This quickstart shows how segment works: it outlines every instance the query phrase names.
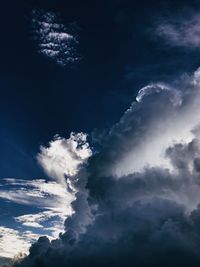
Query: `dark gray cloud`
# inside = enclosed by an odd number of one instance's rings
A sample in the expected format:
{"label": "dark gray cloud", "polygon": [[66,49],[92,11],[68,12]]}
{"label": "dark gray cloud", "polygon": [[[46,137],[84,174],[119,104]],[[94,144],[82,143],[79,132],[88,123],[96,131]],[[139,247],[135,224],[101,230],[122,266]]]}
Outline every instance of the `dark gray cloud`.
{"label": "dark gray cloud", "polygon": [[59,65],[64,66],[77,63],[80,59],[77,52],[78,38],[77,33],[75,33],[75,27],[72,25],[67,28],[64,24],[60,23],[58,17],[55,13],[51,12],[46,12],[43,10],[33,10],[32,15],[32,27],[33,35],[37,45],[39,53],[51,59]]}
{"label": "dark gray cloud", "polygon": [[200,71],[198,70],[190,77],[185,75],[168,85],[150,85],[139,92],[139,102],[134,102],[117,124],[113,126],[109,133],[101,137],[101,150],[91,157],[87,166],[83,166],[76,175],[77,180],[74,185],[77,189],[76,200],[72,203],[74,214],[65,221],[65,233],[60,234],[58,239],[51,241],[46,237],[40,237],[38,241],[31,246],[29,255],[20,264],[16,262],[15,267],[78,266],[117,266],[152,266],[191,267],[200,265],[200,225],[200,144],[199,131]]}

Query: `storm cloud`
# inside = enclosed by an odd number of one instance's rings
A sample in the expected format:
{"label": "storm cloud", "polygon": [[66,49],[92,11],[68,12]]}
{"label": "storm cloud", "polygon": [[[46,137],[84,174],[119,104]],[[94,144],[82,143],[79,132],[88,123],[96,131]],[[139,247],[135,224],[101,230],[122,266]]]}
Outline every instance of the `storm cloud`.
{"label": "storm cloud", "polygon": [[[44,236],[31,246],[29,255],[20,263],[16,263],[14,267],[85,266],[171,266],[177,267],[190,266],[200,266],[200,226],[200,131],[199,125],[200,105],[200,70],[198,69],[192,76],[184,75],[169,84],[151,84],[141,89],[136,99],[122,117],[100,141],[100,149],[92,154],[86,165],[82,165],[74,175],[76,192],[76,198],[72,204],[74,212],[65,222],[65,232],[60,234],[59,238],[51,241]],[[69,176],[64,167],[62,178]]]}

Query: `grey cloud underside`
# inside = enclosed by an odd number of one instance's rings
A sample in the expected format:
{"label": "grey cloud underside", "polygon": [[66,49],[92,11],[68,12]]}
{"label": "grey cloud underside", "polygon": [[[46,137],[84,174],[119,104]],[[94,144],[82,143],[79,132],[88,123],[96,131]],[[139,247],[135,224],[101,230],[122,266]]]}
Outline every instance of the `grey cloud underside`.
{"label": "grey cloud underside", "polygon": [[[78,179],[77,190],[79,189],[76,199],[73,203],[74,214],[65,221],[65,233],[61,234],[59,238],[50,242],[47,237],[40,237],[38,241],[31,246],[29,255],[19,264],[15,264],[14,267],[79,266],[94,267],[117,266],[151,266],[192,267],[200,265],[200,165],[200,141],[199,118],[200,85],[199,80],[200,74],[199,70],[191,77],[185,76],[170,84],[170,86],[157,84],[149,86],[140,93],[139,103],[134,102],[118,122],[101,141],[101,150],[90,158],[87,167],[83,166],[76,175]],[[140,169],[136,168],[139,160],[140,164]],[[156,162],[152,161],[153,157],[157,158]],[[148,151],[148,162],[146,157]]]}
{"label": "grey cloud underside", "polygon": [[67,28],[61,23],[59,23],[58,18],[56,14],[52,12],[45,12],[42,10],[34,10],[32,13],[32,28],[33,36],[36,42],[38,48],[38,52],[43,55],[51,59],[59,65],[64,66],[77,63],[80,59],[77,52],[78,38],[77,34],[75,33],[72,25]]}
{"label": "grey cloud underside", "polygon": [[3,267],[10,266],[11,263],[12,265],[12,260],[9,258],[0,257],[0,267]]}

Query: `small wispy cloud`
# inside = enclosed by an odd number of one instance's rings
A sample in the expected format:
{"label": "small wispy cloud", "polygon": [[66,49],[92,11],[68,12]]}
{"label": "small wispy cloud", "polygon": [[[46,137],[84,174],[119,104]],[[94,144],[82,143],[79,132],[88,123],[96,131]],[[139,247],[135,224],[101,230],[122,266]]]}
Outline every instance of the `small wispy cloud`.
{"label": "small wispy cloud", "polygon": [[42,223],[47,221],[55,217],[60,216],[60,213],[52,211],[43,211],[45,212],[41,212],[34,214],[28,214],[20,216],[15,217],[15,220],[20,223],[24,226],[36,228],[42,228],[44,227]]}
{"label": "small wispy cloud", "polygon": [[36,206],[39,208],[44,208],[47,210],[51,210],[62,213],[69,214],[71,213],[70,205],[67,205],[67,203],[71,203],[74,199],[71,193],[68,192],[66,188],[59,184],[54,181],[47,181],[42,179],[28,180],[8,178],[7,179],[3,179],[1,185],[4,185],[0,189],[0,198],[4,199],[20,204],[25,205]]}
{"label": "small wispy cloud", "polygon": [[[200,67],[192,76],[186,74],[167,84],[159,82],[147,85],[140,90],[136,98],[120,119],[100,141],[100,150],[87,162],[88,157],[91,153],[83,134],[72,136],[68,139],[57,139],[50,142],[48,147],[41,150],[41,160],[44,156],[43,166],[49,176],[54,177],[64,185],[65,177],[69,178],[73,187],[77,190],[76,199],[72,204],[74,212],[65,222],[65,232],[60,235],[58,239],[51,242],[43,236],[31,247],[29,255],[19,264],[13,266],[38,267],[38,263],[42,263],[45,267],[72,266],[168,266],[200,266],[199,248],[200,250],[200,230],[199,226],[200,210],[200,185],[199,181],[200,173],[200,128],[199,124],[200,110]],[[73,165],[69,164],[72,159],[78,159]],[[169,257],[169,253],[173,253],[174,257]],[[84,155],[81,161],[79,155]],[[71,172],[75,176],[70,177]],[[102,257],[105,253],[106,257]]]}
{"label": "small wispy cloud", "polygon": [[59,22],[58,16],[52,12],[46,12],[42,10],[32,10],[32,25],[33,35],[37,45],[39,53],[46,56],[51,59],[59,65],[64,66],[77,63],[80,59],[77,53],[78,38],[74,31],[72,34],[72,26],[67,27],[63,24]]}
{"label": "small wispy cloud", "polygon": [[175,18],[160,19],[157,24],[155,32],[156,32],[156,35],[164,39],[165,39],[166,43],[171,46],[176,46],[193,49],[199,49],[200,47],[200,19],[199,14],[191,14],[188,16],[178,16]]}

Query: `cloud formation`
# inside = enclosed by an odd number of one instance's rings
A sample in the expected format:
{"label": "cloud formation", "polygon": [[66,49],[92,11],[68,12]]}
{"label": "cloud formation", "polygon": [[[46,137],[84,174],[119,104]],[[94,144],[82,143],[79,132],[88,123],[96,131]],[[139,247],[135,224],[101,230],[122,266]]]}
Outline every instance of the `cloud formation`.
{"label": "cloud formation", "polygon": [[15,255],[22,253],[28,253],[28,250],[31,244],[39,238],[39,235],[31,233],[30,231],[21,232],[21,231],[6,227],[0,226],[0,245],[1,257],[10,258],[12,258],[14,254]]}
{"label": "cloud formation", "polygon": [[[28,214],[15,217],[15,220],[20,223],[24,226],[26,226],[36,228],[43,228],[42,222],[45,222],[49,220],[53,217],[56,217],[60,215],[60,214],[55,212],[49,211],[43,211],[45,212],[41,212],[34,214]],[[69,214],[65,213],[65,217],[66,216]],[[62,231],[62,229],[58,229],[61,231]],[[55,227],[55,225],[53,226]],[[55,230],[55,228],[53,229]]]}
{"label": "cloud formation", "polygon": [[49,147],[45,148],[46,147],[41,147],[41,151],[38,155],[37,158],[40,164],[48,175],[53,178],[56,179],[62,183],[66,183],[66,177],[72,177],[76,175],[80,167],[92,154],[91,150],[88,143],[86,142],[87,134],[81,133],[76,134],[72,132],[69,139],[62,138],[58,136],[55,136],[54,140],[49,143]]}
{"label": "cloud formation", "polygon": [[[70,137],[67,139],[56,136],[54,138],[47,147],[41,147],[40,152],[37,158],[46,173],[48,174],[52,181],[48,181],[41,179],[30,180],[16,179],[11,178],[3,179],[3,183],[0,184],[0,198],[6,200],[11,201],[20,205],[27,205],[39,209],[39,212],[32,214],[26,214],[14,217],[15,221],[22,227],[30,231],[23,230],[9,229],[8,234],[6,231],[7,228],[1,226],[6,230],[1,233],[0,241],[3,244],[9,233],[10,239],[7,240],[15,240],[15,244],[19,244],[17,253],[25,251],[25,247],[29,247],[32,239],[28,238],[35,233],[35,229],[42,229],[43,233],[48,235],[49,239],[57,238],[59,234],[64,231],[64,221],[75,212],[72,204],[76,199],[78,194],[82,194],[82,203],[84,199],[83,195],[87,193],[86,189],[81,190],[83,180],[79,184],[79,180],[76,176],[82,165],[86,164],[88,159],[93,154],[87,142],[87,135],[82,133],[75,134],[71,133]],[[11,248],[8,253],[9,243],[6,252],[0,252],[0,256],[15,256],[16,252]],[[17,239],[20,235],[24,236],[22,245],[21,243],[21,239]]]}
{"label": "cloud formation", "polygon": [[55,13],[51,12],[46,12],[42,10],[33,10],[32,15],[32,25],[33,35],[35,40],[38,47],[38,52],[43,55],[51,59],[59,65],[64,66],[73,64],[77,63],[80,59],[77,53],[76,48],[78,44],[78,39],[77,34],[73,31],[72,27],[66,28],[64,24],[60,23],[58,17]]}
{"label": "cloud formation", "polygon": [[199,49],[200,47],[200,29],[199,31],[200,21],[199,14],[195,14],[193,13],[186,16],[181,16],[174,18],[161,19],[158,23],[157,27],[156,28],[156,34],[161,37],[165,39],[166,43],[172,46],[177,46],[192,49]]}
{"label": "cloud formation", "polygon": [[16,263],[14,267],[63,266],[139,266],[170,266],[175,267],[192,266],[199,266],[200,262],[199,250],[200,246],[200,230],[199,226],[200,218],[200,128],[199,124],[200,112],[200,71],[199,69],[191,76],[184,75],[167,86],[160,83],[148,85],[139,92],[137,99],[125,113],[120,120],[101,140],[101,149],[90,158],[86,165],[81,165],[76,175],[79,181],[74,184],[76,191],[76,198],[72,203],[74,213],[65,220],[65,231],[56,239],[51,241],[46,237],[40,237],[38,241],[30,247],[29,254],[20,264]]}
{"label": "cloud formation", "polygon": [[166,149],[175,143],[191,141],[194,136],[192,130],[199,122],[199,106],[200,102],[199,95],[199,80],[200,70],[198,69],[190,79],[186,74],[176,80],[169,85],[164,85],[159,83],[149,85],[141,89],[136,98],[140,103],[134,102],[122,117],[120,121],[112,128],[107,138],[108,139],[109,153],[116,147],[116,143],[120,148],[120,153],[115,153],[111,164],[106,166],[106,172],[118,177],[130,174],[134,172],[140,171],[147,167],[163,166],[167,168],[171,168],[169,160],[165,155]]}
{"label": "cloud formation", "polygon": [[11,178],[6,178],[8,179],[3,179],[3,183],[1,184],[0,191],[0,198],[6,199],[14,202],[19,204],[30,205],[36,205],[39,207],[45,207],[50,210],[56,209],[61,212],[63,204],[63,199],[67,200],[72,201],[73,197],[62,186],[54,181],[50,182],[49,180],[48,182],[42,179],[32,180],[15,179]]}

